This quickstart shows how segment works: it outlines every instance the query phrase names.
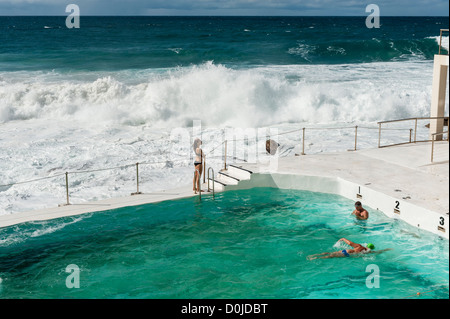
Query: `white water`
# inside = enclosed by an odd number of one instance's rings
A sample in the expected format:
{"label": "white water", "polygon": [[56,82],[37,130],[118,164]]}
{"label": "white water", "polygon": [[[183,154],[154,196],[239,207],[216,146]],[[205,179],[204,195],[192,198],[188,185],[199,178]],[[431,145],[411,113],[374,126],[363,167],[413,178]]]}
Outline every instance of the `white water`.
{"label": "white water", "polygon": [[277,123],[294,122],[377,121],[391,118],[427,115],[431,92],[432,65],[427,62],[399,62],[346,65],[270,66],[244,70],[235,70],[211,63],[193,67],[167,70],[124,71],[116,73],[61,74],[57,73],[27,72],[0,73],[0,122],[32,119],[79,120],[85,123],[111,122],[132,125],[149,124],[159,127],[187,126],[193,119],[201,119],[205,125],[224,126],[260,127]]}
{"label": "white water", "polygon": [[433,39],[435,39],[438,44],[439,44],[440,40],[441,42],[441,46],[447,50],[448,52],[449,48],[449,36],[442,36],[442,42],[441,40],[439,36],[433,36],[428,38]]}
{"label": "white water", "polygon": [[[175,128],[185,129],[192,133],[192,120],[202,120],[204,149],[207,153],[223,141],[223,128],[262,128],[270,126],[277,129],[280,133],[305,127],[351,127],[358,124],[358,148],[377,147],[378,133],[377,128],[376,121],[429,115],[431,97],[432,61],[415,61],[348,65],[272,66],[235,70],[211,63],[203,65],[177,69],[68,74],[35,72],[0,72],[0,185],[8,184],[61,174],[114,167],[143,161],[163,163],[140,166],[140,187],[143,192],[158,191],[192,183],[193,170],[190,143],[199,133],[192,134],[186,141],[169,137]],[[69,174],[70,200],[74,203],[128,195],[135,190],[135,168],[131,167],[109,171],[75,174]],[[65,202],[65,184],[64,175],[51,179],[0,188],[0,215],[54,206]],[[306,153],[344,151],[354,147],[354,128],[340,130],[320,130],[308,131],[306,139]],[[301,131],[275,138],[280,144],[280,156],[291,156],[301,152]],[[407,141],[410,133],[406,131],[387,131],[383,136],[385,143]],[[207,160],[217,171],[221,164],[222,148],[219,147]],[[428,135],[421,122],[418,138]],[[264,141],[258,143],[263,154]],[[404,129],[412,128],[410,123],[405,123]]]}

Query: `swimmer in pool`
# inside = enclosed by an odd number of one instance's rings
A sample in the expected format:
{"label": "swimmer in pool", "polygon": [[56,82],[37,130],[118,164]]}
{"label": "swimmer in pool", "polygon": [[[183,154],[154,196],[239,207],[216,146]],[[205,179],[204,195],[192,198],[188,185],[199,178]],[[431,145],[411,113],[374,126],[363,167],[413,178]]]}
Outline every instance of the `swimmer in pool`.
{"label": "swimmer in pool", "polygon": [[369,214],[367,210],[363,208],[361,202],[357,201],[355,204],[355,210],[351,213],[356,216],[357,219],[362,220],[367,220],[369,216]]}
{"label": "swimmer in pool", "polygon": [[360,244],[355,243],[345,238],[341,238],[338,242],[343,241],[350,246],[354,248],[352,249],[345,249],[340,251],[334,252],[327,252],[319,254],[311,255],[307,257],[309,260],[318,259],[332,258],[339,257],[350,257],[350,255],[362,254],[371,253],[378,253],[384,251],[390,250],[391,249],[387,249],[375,252],[376,251],[372,251],[375,247],[373,244],[369,243],[366,247]]}

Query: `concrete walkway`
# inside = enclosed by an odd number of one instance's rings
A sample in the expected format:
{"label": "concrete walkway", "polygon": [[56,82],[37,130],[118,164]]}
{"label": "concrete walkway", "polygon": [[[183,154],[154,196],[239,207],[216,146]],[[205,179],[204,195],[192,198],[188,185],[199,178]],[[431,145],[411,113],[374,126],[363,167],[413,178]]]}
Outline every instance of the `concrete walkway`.
{"label": "concrete walkway", "polygon": [[[438,142],[435,146],[436,162],[431,164],[431,143],[420,143],[376,149],[359,150],[359,151],[298,156],[279,158],[277,172],[275,173],[325,177],[337,177],[369,187],[374,190],[397,198],[401,197],[413,204],[447,216],[449,209],[449,142]],[[57,207],[34,211],[17,213],[0,216],[0,228],[20,223],[37,220],[45,220],[119,208],[195,196],[189,181],[186,187],[162,192],[114,198],[88,203]],[[239,164],[255,173],[260,171],[259,164]]]}
{"label": "concrete walkway", "polygon": [[31,221],[44,220],[48,220],[58,218],[78,215],[82,214],[115,209],[130,206],[136,206],[145,204],[189,197],[193,196],[192,185],[189,187],[187,186],[182,188],[154,193],[145,193],[137,195],[113,198],[88,203],[67,205],[58,207],[10,214],[0,216],[0,227],[4,227]]}
{"label": "concrete walkway", "polygon": [[[335,153],[308,155],[292,157],[279,158],[277,173],[309,176],[332,177],[339,177],[350,182],[366,186],[390,196],[407,200],[412,204],[443,214],[448,214],[449,210],[449,145],[447,141],[435,143],[435,162],[431,164],[431,143],[408,144],[390,147]],[[244,168],[248,169],[256,173],[259,169],[257,164],[239,164]]]}

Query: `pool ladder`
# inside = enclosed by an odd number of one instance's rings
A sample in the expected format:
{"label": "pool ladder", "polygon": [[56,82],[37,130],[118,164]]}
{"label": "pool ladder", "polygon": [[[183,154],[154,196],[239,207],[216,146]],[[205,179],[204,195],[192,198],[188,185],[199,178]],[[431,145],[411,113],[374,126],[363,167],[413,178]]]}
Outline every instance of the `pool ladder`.
{"label": "pool ladder", "polygon": [[[208,176],[207,178],[208,180],[208,192],[212,191],[211,190],[210,185],[210,179],[211,181],[210,175],[210,171],[212,171],[212,175],[214,179],[214,169],[211,167],[209,167],[207,172]],[[214,181],[213,179],[212,187],[213,195],[213,199],[215,199],[215,192]],[[199,184],[199,198],[201,201],[201,181]],[[198,174],[199,175],[199,179],[201,179],[201,175],[200,174],[199,169],[196,168],[195,170]]]}
{"label": "pool ladder", "polygon": [[[214,169],[211,167],[209,167],[207,172],[208,176],[207,178],[208,180],[208,191],[209,193],[211,191],[210,186],[210,179],[211,181],[210,175],[210,171],[212,171],[212,176],[213,178],[214,179],[215,174],[214,173]],[[214,200],[215,198],[215,193],[214,180],[213,180],[212,185],[213,197]]]}

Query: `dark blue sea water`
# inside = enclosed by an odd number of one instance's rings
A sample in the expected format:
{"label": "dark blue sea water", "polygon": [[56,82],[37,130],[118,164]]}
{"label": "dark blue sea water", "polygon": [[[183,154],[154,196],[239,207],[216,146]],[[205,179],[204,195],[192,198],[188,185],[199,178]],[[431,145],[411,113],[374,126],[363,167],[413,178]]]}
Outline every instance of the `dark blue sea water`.
{"label": "dark blue sea water", "polygon": [[381,17],[381,28],[368,29],[365,24],[366,17],[90,17],[80,17],[80,29],[68,29],[65,24],[66,16],[54,17],[0,17],[0,71],[23,70],[114,70],[160,68],[197,65],[210,61],[235,68],[266,65],[331,64],[399,61],[419,58],[429,61],[438,50],[437,37],[441,28],[448,28],[448,17]]}

